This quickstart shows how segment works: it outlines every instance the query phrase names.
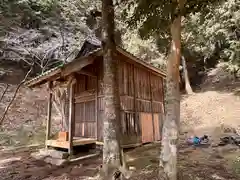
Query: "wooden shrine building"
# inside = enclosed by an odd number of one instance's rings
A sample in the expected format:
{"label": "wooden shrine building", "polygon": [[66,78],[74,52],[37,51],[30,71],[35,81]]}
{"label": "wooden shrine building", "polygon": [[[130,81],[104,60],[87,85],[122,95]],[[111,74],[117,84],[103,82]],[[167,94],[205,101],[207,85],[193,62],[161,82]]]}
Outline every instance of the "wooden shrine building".
{"label": "wooden shrine building", "polygon": [[[103,132],[102,134],[104,115],[103,90],[103,59],[101,47],[94,45],[87,41],[85,41],[84,45],[77,56],[74,60],[63,65],[52,69],[40,75],[25,83],[25,85],[31,88],[37,87],[48,82],[49,88],[48,117],[47,122],[46,141],[46,145],[54,147],[65,148],[71,153],[73,147],[80,145],[93,143],[102,144],[103,140]],[[126,146],[139,145],[143,143],[151,142],[160,140],[160,134],[163,118],[164,109],[163,105],[164,97],[163,81],[165,78],[165,73],[145,62],[138,59],[118,46],[113,57],[118,61],[119,69],[119,82],[121,106],[120,108],[121,116],[121,130],[122,132],[121,145]],[[60,132],[58,138],[54,139],[50,139],[51,125],[51,117],[53,96],[54,88],[67,86],[68,98],[65,102],[68,106],[68,123],[66,133],[68,134],[63,139]]]}

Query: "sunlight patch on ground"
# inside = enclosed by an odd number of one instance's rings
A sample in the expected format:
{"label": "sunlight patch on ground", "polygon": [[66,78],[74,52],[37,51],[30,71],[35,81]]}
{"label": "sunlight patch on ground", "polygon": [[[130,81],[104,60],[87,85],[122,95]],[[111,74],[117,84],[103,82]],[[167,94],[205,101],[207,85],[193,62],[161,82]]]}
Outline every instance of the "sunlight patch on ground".
{"label": "sunlight patch on ground", "polygon": [[226,179],[216,174],[213,174],[212,177],[213,178],[217,180],[224,180]]}
{"label": "sunlight patch on ground", "polygon": [[8,163],[10,163],[14,161],[20,161],[21,159],[21,157],[16,157],[12,158],[4,159],[0,160],[0,169],[6,168],[3,166]]}

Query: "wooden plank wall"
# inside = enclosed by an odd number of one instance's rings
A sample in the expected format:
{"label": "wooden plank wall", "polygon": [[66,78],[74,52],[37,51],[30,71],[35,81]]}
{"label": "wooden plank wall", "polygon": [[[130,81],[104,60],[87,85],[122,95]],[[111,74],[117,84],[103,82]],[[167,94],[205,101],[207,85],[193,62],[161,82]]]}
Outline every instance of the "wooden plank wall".
{"label": "wooden plank wall", "polygon": [[142,143],[153,142],[154,139],[153,128],[152,114],[150,113],[141,113],[141,119],[140,119],[142,123],[143,124],[145,124],[142,127]]}
{"label": "wooden plank wall", "polygon": [[[97,117],[96,110],[96,103],[97,83],[97,77],[89,76],[81,74],[76,74],[77,84],[76,82],[75,89],[75,136],[91,138],[96,138],[97,136],[97,126],[96,115]],[[85,72],[89,72],[97,75],[97,64],[93,64],[88,66],[83,69]]]}
{"label": "wooden plank wall", "polygon": [[92,138],[96,137],[96,130],[95,111],[95,100],[91,100],[93,101],[89,101],[78,103],[75,104],[75,136],[81,137]]}
{"label": "wooden plank wall", "polygon": [[[162,82],[163,78],[160,76],[155,74],[148,69],[140,65],[134,63],[130,60],[125,57],[118,55],[119,61],[119,81],[120,87],[121,109],[122,112],[121,121],[123,136],[126,136],[124,140],[125,140],[127,144],[134,142],[129,142],[129,138],[130,139],[136,142],[134,143],[143,142],[149,142],[160,139],[160,125],[159,118],[162,111],[163,95]],[[148,134],[150,130],[151,134]]]}
{"label": "wooden plank wall", "polygon": [[[146,141],[152,140],[154,138],[147,139],[146,137],[151,137],[144,134],[144,141],[142,138],[143,127],[150,123],[156,125],[162,124],[155,121],[157,117],[161,113],[163,98],[162,81],[162,77],[155,74],[142,66],[135,64],[131,61],[129,61],[124,57],[118,55],[115,57],[119,63],[119,86],[121,106],[121,127],[123,135],[123,144],[128,144],[139,143]],[[77,83],[75,91],[75,109],[76,126],[75,131],[76,135],[80,135],[93,136],[97,137],[98,141],[103,141],[103,136],[102,132],[103,128],[104,108],[103,94],[104,90],[103,81],[103,63],[102,58],[97,60],[95,64],[87,67],[86,71],[95,73],[98,77],[94,77],[82,75],[77,75]],[[159,139],[159,134],[152,132],[155,139]],[[142,120],[143,116],[147,117],[146,120]],[[160,128],[156,128],[157,133]]]}

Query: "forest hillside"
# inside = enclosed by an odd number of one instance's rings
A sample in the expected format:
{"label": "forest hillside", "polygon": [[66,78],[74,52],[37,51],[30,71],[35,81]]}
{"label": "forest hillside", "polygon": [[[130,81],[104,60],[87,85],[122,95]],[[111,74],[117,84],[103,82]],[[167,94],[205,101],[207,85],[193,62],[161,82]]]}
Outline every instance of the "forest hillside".
{"label": "forest hillside", "polygon": [[[5,180],[34,179],[53,180],[96,179],[102,172],[117,180],[116,175],[131,176],[131,180],[160,179],[165,175],[172,180],[238,180],[240,175],[240,157],[239,150],[240,126],[240,0],[219,1],[215,0],[174,1],[144,0],[42,0],[0,0],[0,7],[0,178]],[[62,66],[74,60],[85,42],[89,40],[96,40],[103,49],[103,92],[101,105],[92,103],[91,108],[96,121],[82,122],[89,115],[83,114],[78,127],[83,133],[77,137],[72,137],[74,117],[73,98],[69,99],[69,104],[64,104],[74,93],[72,78],[66,83],[66,78],[79,76],[67,74],[63,86],[61,81],[53,82],[54,87],[52,92],[53,111],[50,104],[48,111],[48,94],[46,84],[32,90],[23,85],[28,80],[44,73],[50,69]],[[118,132],[122,128],[118,122],[120,104],[116,60],[113,55],[116,45],[129,52],[141,60],[166,72],[167,77],[160,86],[154,87],[150,74],[145,72],[147,83],[138,79],[141,91],[149,93],[149,99],[139,99],[135,87],[131,98],[133,108],[122,116],[126,125],[126,133],[131,141],[133,136],[139,143],[132,145],[139,147],[123,150],[119,143],[124,139]],[[156,113],[164,110],[161,105],[165,104],[165,113],[162,113],[159,131],[155,131],[154,92],[165,93],[159,99]],[[103,134],[103,143],[96,140],[94,135],[86,136],[87,131]],[[99,130],[98,105],[102,108],[103,131]],[[49,141],[58,144],[55,148],[43,148],[46,136]],[[136,111],[140,101],[147,102],[149,111],[144,109]],[[85,85],[83,95],[88,90],[89,78],[83,77]],[[49,117],[52,121],[50,134],[46,118],[49,109]],[[90,76],[100,77],[81,68],[81,72]],[[86,150],[82,143],[78,150],[74,142],[87,143]],[[133,80],[126,86],[130,89],[137,85]],[[71,122],[68,130],[63,122],[67,119]],[[143,141],[145,132],[152,141]],[[95,131],[88,127],[89,123],[97,127]],[[209,139],[196,138],[206,134]],[[162,141],[155,141],[157,133]],[[71,162],[79,156],[81,161]],[[110,172],[111,164],[117,167]],[[85,103],[82,109],[87,112]],[[146,121],[153,119],[151,125]],[[104,150],[99,153],[102,144]],[[125,69],[122,76],[126,78]],[[80,104],[82,99],[78,97]]]}

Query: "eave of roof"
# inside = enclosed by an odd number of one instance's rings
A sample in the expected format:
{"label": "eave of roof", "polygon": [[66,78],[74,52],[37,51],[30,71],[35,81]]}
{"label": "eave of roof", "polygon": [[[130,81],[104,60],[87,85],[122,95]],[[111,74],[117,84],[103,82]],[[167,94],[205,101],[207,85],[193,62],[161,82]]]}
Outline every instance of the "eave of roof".
{"label": "eave of roof", "polygon": [[101,49],[97,49],[88,54],[88,56],[80,57],[68,63],[64,64],[61,65],[51,69],[36,77],[24,83],[25,86],[29,87],[33,87],[46,82],[48,78],[56,76],[61,76],[62,74],[61,75],[62,70],[63,70],[69,66],[77,62],[87,58],[95,54],[101,53]]}
{"label": "eave of roof", "polygon": [[[69,63],[61,65],[49,70],[38,76],[24,83],[25,86],[32,87],[42,84],[46,82],[48,78],[56,76],[61,76],[61,71],[65,68],[72,64],[76,63],[76,62],[89,57],[95,54],[102,55],[102,49],[99,48],[89,53],[88,56],[81,57],[76,59]],[[136,57],[132,54],[128,52],[122,48],[117,46],[116,50],[120,53],[126,56],[135,62],[163,76],[164,77],[166,77],[166,73],[159,69],[155,67],[150,64],[143,61]]]}
{"label": "eave of roof", "polygon": [[162,75],[162,76],[166,77],[166,73],[150,64],[138,58],[129,52],[118,46],[116,47],[117,51],[124,55],[128,57],[137,63],[142,65],[155,72]]}

